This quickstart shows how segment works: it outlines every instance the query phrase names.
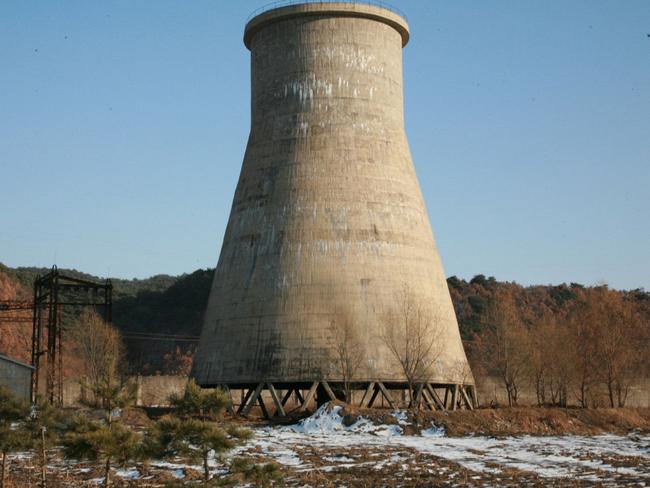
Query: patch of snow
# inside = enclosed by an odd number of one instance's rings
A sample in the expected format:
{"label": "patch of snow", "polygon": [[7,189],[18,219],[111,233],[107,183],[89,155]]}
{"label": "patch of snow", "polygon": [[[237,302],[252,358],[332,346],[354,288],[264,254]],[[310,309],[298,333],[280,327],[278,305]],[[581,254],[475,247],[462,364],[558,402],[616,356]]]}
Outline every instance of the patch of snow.
{"label": "patch of snow", "polygon": [[31,459],[32,457],[32,453],[28,452],[15,452],[17,453],[8,454],[8,459],[13,460],[24,460]]}
{"label": "patch of snow", "polygon": [[343,420],[341,413],[342,407],[337,405],[333,406],[327,404],[322,406],[311,416],[302,420],[296,425],[287,427],[297,433],[312,435],[326,435],[340,432],[344,432],[360,434],[372,434],[378,436],[392,436],[401,435],[402,431],[400,427],[396,425],[376,425],[370,420],[364,417],[360,417],[355,423],[349,426],[343,425]]}
{"label": "patch of snow", "polygon": [[134,480],[140,478],[140,474],[138,470],[134,468],[130,469],[119,469],[115,471],[116,476],[126,479]]}
{"label": "patch of snow", "polygon": [[332,433],[346,429],[342,423],[342,418],[340,414],[342,407],[338,406],[331,406],[327,404],[320,407],[314,414],[307,418],[302,420],[297,425],[287,427],[297,433],[308,434],[315,434],[313,433],[326,434]]}
{"label": "patch of snow", "polygon": [[[284,442],[275,440],[273,435],[270,431],[274,429],[264,429],[266,432],[266,436],[257,436],[249,444],[253,443],[258,448],[266,455],[273,458],[274,460],[283,465],[297,467],[303,464],[297,453],[293,450],[286,447]],[[240,455],[244,451],[245,446],[231,451],[230,456]]]}
{"label": "patch of snow", "polygon": [[445,432],[444,428],[435,426],[430,427],[432,428],[426,429],[421,431],[421,435],[424,437],[443,437],[445,436]]}
{"label": "patch of snow", "polygon": [[408,416],[406,411],[402,410],[395,410],[391,415],[397,420],[399,425],[407,425],[408,423]]}
{"label": "patch of snow", "polygon": [[337,455],[335,456],[324,456],[320,459],[322,459],[329,462],[354,462],[355,460],[351,458],[344,455]]}
{"label": "patch of snow", "polygon": [[160,469],[165,469],[171,472],[172,476],[180,479],[185,477],[185,470],[189,468],[198,471],[202,471],[203,467],[198,465],[187,464],[180,462],[172,462],[157,460],[150,462],[152,467]]}
{"label": "patch of snow", "polygon": [[[317,410],[313,415],[292,426],[278,427],[265,427],[257,430],[257,435],[246,447],[253,447],[282,464],[309,470],[310,464],[302,461],[297,453],[302,447],[344,448],[352,446],[368,448],[384,454],[384,459],[379,458],[370,463],[378,469],[390,462],[404,464],[409,458],[395,454],[395,450],[407,448],[448,460],[476,472],[497,473],[510,468],[534,472],[545,478],[571,478],[589,481],[595,476],[599,481],[604,476],[622,474],[650,483],[650,473],[642,467],[618,467],[608,461],[608,456],[631,456],[650,459],[648,447],[650,435],[619,436],[610,434],[597,436],[527,436],[496,438],[484,436],[446,437],[444,429],[434,426],[425,430],[418,436],[403,435],[400,426],[409,424],[406,412],[396,411],[392,414],[399,425],[375,425],[368,418],[360,417],[353,425],[344,426],[340,406],[325,405]],[[343,455],[322,458],[336,466],[326,466],[324,471],[363,464]]]}

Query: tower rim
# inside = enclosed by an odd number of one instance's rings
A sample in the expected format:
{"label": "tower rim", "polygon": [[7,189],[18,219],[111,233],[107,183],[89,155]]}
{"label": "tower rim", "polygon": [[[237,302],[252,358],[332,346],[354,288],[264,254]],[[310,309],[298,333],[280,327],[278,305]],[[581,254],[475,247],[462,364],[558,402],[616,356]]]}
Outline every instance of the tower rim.
{"label": "tower rim", "polygon": [[368,2],[346,2],[342,1],[336,2],[321,1],[313,2],[290,3],[266,10],[262,6],[262,12],[254,15],[246,24],[243,38],[245,46],[250,50],[253,37],[263,28],[278,21],[305,16],[325,15],[335,17],[351,17],[371,19],[388,25],[396,30],[402,38],[402,47],[406,46],[410,38],[409,26],[405,16],[395,10],[391,10],[387,5]]}

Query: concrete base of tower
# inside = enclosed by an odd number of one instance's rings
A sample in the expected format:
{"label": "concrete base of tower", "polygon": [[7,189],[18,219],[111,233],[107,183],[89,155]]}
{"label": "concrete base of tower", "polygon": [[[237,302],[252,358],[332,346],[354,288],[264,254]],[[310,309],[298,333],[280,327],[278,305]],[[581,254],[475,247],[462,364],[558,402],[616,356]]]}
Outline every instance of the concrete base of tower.
{"label": "concrete base of tower", "polygon": [[297,383],[266,382],[254,383],[235,383],[207,385],[200,385],[205,388],[222,388],[229,396],[231,401],[228,410],[233,415],[249,416],[256,407],[265,418],[281,417],[313,411],[328,401],[341,401],[364,408],[420,408],[426,410],[442,410],[473,409],[479,407],[475,384],[439,383],[423,382],[415,384],[412,393],[407,383],[401,382],[367,381],[346,383],[341,381],[320,381]]}

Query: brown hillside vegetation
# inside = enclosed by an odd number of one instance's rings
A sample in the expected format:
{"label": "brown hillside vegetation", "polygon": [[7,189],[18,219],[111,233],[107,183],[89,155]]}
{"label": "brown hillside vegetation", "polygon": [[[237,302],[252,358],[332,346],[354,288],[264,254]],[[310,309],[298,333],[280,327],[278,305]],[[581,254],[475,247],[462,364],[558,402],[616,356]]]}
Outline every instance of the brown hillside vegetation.
{"label": "brown hillside vegetation", "polygon": [[21,289],[20,285],[13,280],[5,273],[0,270],[0,300],[12,300],[17,299],[20,294]]}
{"label": "brown hillside vegetation", "polygon": [[[519,404],[522,390],[535,392],[539,405],[557,405],[606,406],[626,404],[631,381],[650,375],[650,293],[643,290],[616,291],[604,286],[587,287],[576,283],[555,285],[522,286],[513,282],[499,282],[493,277],[478,275],[468,281],[452,276],[447,281],[474,376],[479,377],[488,375],[499,378],[513,405]],[[213,270],[198,270],[194,273],[176,277],[158,276],[143,280],[113,280],[114,290],[113,324],[123,332],[199,335],[209,292]],[[126,345],[131,372],[143,374],[169,374],[186,372],[194,349],[191,344],[184,343],[129,340]],[[49,270],[33,268],[9,268],[0,264],[0,299],[27,296],[34,277]],[[0,350],[22,359],[28,359],[31,327],[3,325],[0,341]],[[60,270],[64,273],[97,281],[101,279],[73,270]]]}
{"label": "brown hillside vegetation", "polygon": [[[27,322],[0,322],[0,354],[8,356],[26,362],[31,362],[31,323]],[[6,274],[0,271],[0,300],[12,300],[25,299],[27,294],[23,288]],[[24,316],[31,317],[31,312],[21,312]]]}
{"label": "brown hillside vegetation", "polygon": [[[464,303],[470,304],[470,320],[476,324],[467,347],[475,375],[489,375],[498,377],[507,393],[509,406],[517,406],[521,391],[525,388],[532,389],[536,394],[538,405],[597,407],[625,407],[632,386],[641,378],[647,377],[650,371],[650,298],[643,290],[625,291],[610,290],[607,286],[587,287],[577,285],[554,287],[523,287],[510,283],[492,283],[474,278],[467,287],[455,286],[450,278],[459,320],[467,320],[467,310],[463,307]],[[472,295],[457,296],[469,288],[477,292]]]}
{"label": "brown hillside vegetation", "polygon": [[[12,317],[17,315],[28,320],[26,322],[20,321],[13,322],[9,320],[0,322],[0,354],[31,364],[32,313],[30,309],[25,311],[12,312]],[[31,300],[31,295],[19,282],[0,270],[0,300]],[[65,377],[75,376],[79,373],[80,363],[74,347],[70,340],[66,340],[63,346],[63,373]],[[43,344],[47,343],[47,334],[43,339]]]}

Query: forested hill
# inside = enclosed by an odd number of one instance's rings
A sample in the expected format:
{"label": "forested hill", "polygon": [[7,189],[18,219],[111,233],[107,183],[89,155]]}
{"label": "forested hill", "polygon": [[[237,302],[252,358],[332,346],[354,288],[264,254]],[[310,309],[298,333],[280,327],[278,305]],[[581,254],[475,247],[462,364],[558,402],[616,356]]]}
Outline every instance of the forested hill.
{"label": "forested hill", "polygon": [[[111,279],[114,287],[113,323],[126,334],[131,366],[140,371],[165,371],[164,356],[178,347],[182,353],[193,350],[193,343],[181,340],[177,341],[143,336],[141,334],[165,334],[197,336],[200,332],[214,270],[207,269],[177,276],[157,275],[147,279]],[[517,308],[516,321],[534,328],[543,319],[553,318],[557,323],[566,323],[566,317],[576,305],[601,300],[604,294],[634,303],[645,323],[650,323],[650,294],[642,290],[619,291],[609,290],[605,287],[586,287],[576,283],[555,285],[523,286],[513,282],[501,282],[492,277],[478,275],[468,281],[453,276],[447,279],[463,339],[468,340],[480,339],[490,315],[501,302],[511,303]],[[11,296],[0,296],[0,300],[20,298],[30,300],[33,280],[51,270],[43,268],[10,268],[0,264],[0,284],[4,281],[4,288],[12,290]],[[29,344],[28,336],[31,332],[31,325],[21,327],[5,326],[0,337],[0,351],[13,348],[19,343]],[[60,269],[66,275],[101,282],[105,279],[74,270]],[[13,355],[23,358],[30,357],[27,349],[22,353]],[[141,333],[134,337],[133,332]]]}
{"label": "forested hill", "polygon": [[[115,325],[125,331],[196,335],[200,333],[202,318],[207,302],[214,269],[202,269],[191,273],[178,276],[158,275],[145,279],[112,279],[114,290],[114,304],[113,313]],[[525,287],[513,282],[501,282],[492,277],[477,275],[469,281],[452,276],[447,280],[458,318],[463,338],[468,339],[480,331],[484,316],[491,299],[500,292],[507,292],[513,295],[523,313],[523,319],[548,313],[557,313],[576,300],[585,286],[576,283],[555,285],[538,285]],[[12,268],[0,264],[0,271],[19,284],[24,298],[30,299],[32,284],[37,275],[43,275],[51,270],[44,268],[26,267]],[[650,294],[642,289],[619,292],[629,299],[637,302],[644,308],[650,309]],[[101,282],[105,279],[75,270],[59,269],[66,275]]]}
{"label": "forested hill", "polygon": [[[158,275],[145,279],[111,279],[113,286],[113,322],[125,335],[130,365],[136,372],[149,373],[159,371],[168,372],[166,355],[174,351],[182,355],[193,350],[195,344],[182,340],[170,340],[139,334],[133,337],[132,333],[186,335],[199,336],[214,270],[198,270],[192,273],[178,276]],[[0,300],[31,300],[33,283],[37,276],[46,274],[52,270],[46,268],[28,267],[10,268],[0,263]],[[8,323],[0,324],[0,352],[27,362],[30,357],[31,323]],[[106,279],[70,269],[58,269],[63,275],[101,283]],[[68,322],[75,319],[68,314]]]}
{"label": "forested hill", "polygon": [[[132,280],[113,278],[111,280],[114,287],[114,299],[118,299],[129,296],[134,296],[143,291],[162,292],[187,275],[173,276],[163,274],[144,279],[130,279]],[[28,298],[31,297],[32,286],[35,280],[39,275],[42,276],[50,272],[51,268],[31,267],[23,267],[11,268],[0,263],[0,271],[12,278],[29,294]],[[98,282],[104,282],[106,278],[99,277],[72,269],[60,269],[58,270],[69,277]]]}
{"label": "forested hill", "polygon": [[[203,311],[206,306],[213,273],[212,268],[178,276],[156,275],[146,279],[111,279],[113,286],[113,321],[118,328],[127,331],[188,334],[195,335],[199,333]],[[0,271],[18,284],[20,298],[31,299],[33,283],[37,276],[46,274],[52,270],[47,268],[27,267],[10,268],[0,263]],[[103,283],[106,279],[71,269],[59,269],[59,272],[71,277]]]}

